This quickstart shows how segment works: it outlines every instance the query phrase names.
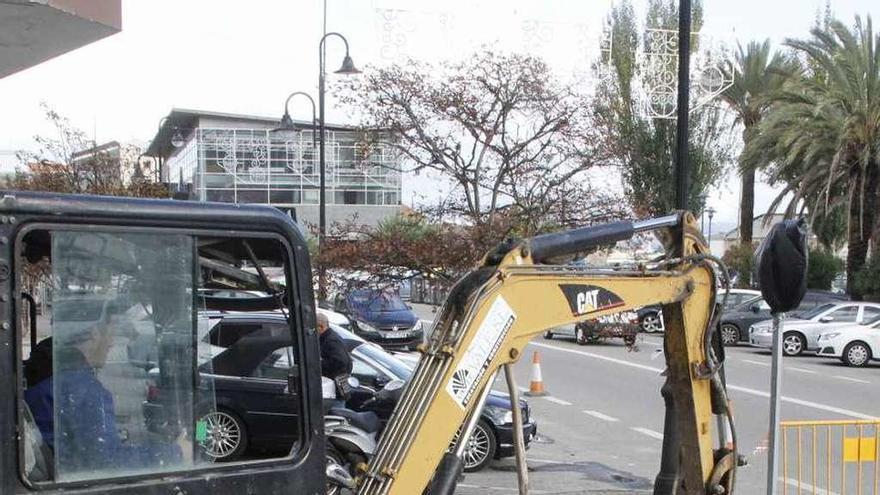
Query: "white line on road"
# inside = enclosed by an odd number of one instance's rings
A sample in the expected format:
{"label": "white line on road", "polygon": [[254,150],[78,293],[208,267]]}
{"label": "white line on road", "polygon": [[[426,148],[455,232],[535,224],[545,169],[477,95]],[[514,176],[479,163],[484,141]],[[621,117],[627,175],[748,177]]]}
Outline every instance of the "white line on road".
{"label": "white line on road", "polygon": [[761,362],[752,360],[744,359],[740,360],[747,363],[758,365],[761,366],[769,367],[772,365],[769,363]]}
{"label": "white line on road", "polygon": [[591,410],[583,410],[582,412],[599,419],[610,422],[616,422],[620,419],[610,416],[606,415],[600,412]]}
{"label": "white line on road", "polygon": [[786,367],[783,369],[809,374],[816,374],[816,371],[801,368],[793,367]]}
{"label": "white line on road", "polygon": [[557,404],[567,406],[571,406],[572,404],[571,403],[561,399],[551,396],[545,396],[544,399],[550,402],[556,403]]}
{"label": "white line on road", "polygon": [[789,478],[779,477],[779,480],[784,482],[786,484],[792,486],[797,487],[799,492],[802,489],[807,492],[814,493],[822,493],[826,495],[839,495],[837,492],[829,491],[826,489],[821,489],[803,481],[799,482],[795,479]]}
{"label": "white line on road", "polygon": [[[589,352],[563,348],[554,345],[532,342],[531,341],[530,345],[581,355],[613,363],[654,372],[659,373],[663,371],[662,369],[644,365]],[[783,396],[781,401],[815,409],[860,419],[877,419],[877,416],[870,415],[859,412],[795,398]],[[737,391],[761,397],[770,398],[770,393],[750,388],[728,384],[728,389]]]}
{"label": "white line on road", "polygon": [[871,382],[864,380],[859,379],[840,375],[833,375],[833,378],[835,378],[849,381],[857,383],[870,384]]}
{"label": "white line on road", "polygon": [[639,427],[631,427],[630,429],[650,437],[661,440],[663,439],[663,434],[659,432],[645,428]]}

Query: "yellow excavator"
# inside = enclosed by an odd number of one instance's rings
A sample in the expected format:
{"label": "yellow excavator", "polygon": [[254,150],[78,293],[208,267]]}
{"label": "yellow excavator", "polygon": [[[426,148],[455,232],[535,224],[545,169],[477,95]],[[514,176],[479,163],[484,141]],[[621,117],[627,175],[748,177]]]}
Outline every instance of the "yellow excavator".
{"label": "yellow excavator", "polygon": [[[737,456],[732,417],[723,376],[723,355],[714,333],[720,314],[719,284],[725,277],[721,263],[710,255],[690,213],[681,213],[645,221],[612,223],[503,243],[453,287],[437,319],[430,341],[421,348],[423,355],[381,440],[376,455],[359,480],[359,495],[420,494],[429,485],[431,494],[452,494],[462,469],[460,451],[445,452],[460,426],[464,425],[459,447],[466,441],[498,370],[517,361],[530,340],[548,329],[654,304],[662,304],[665,321],[666,382],[663,391],[667,406],[662,465],[655,486],[655,494],[732,494]],[[661,231],[667,254],[652,267],[610,271],[585,268],[560,262],[604,245],[631,238],[636,232]],[[516,398],[517,387],[509,386],[511,395]]]}
{"label": "yellow excavator", "polygon": [[[316,495],[325,492],[327,479],[320,361],[308,245],[290,217],[268,207],[67,195],[9,191],[0,200],[0,380],[9,400],[0,401],[0,492],[190,494],[225,493],[290,493]],[[716,495],[733,493],[737,456],[735,430],[724,380],[723,351],[715,332],[724,295],[718,286],[727,278],[719,260],[711,256],[691,214],[683,212],[649,220],[624,221],[503,242],[454,286],[436,320],[431,337],[420,349],[422,356],[383,433],[374,456],[358,467],[354,489],[360,495],[452,494],[462,471],[461,454],[499,369],[510,370],[532,338],[548,329],[660,303],[665,319],[665,432],[655,494]],[[293,444],[286,455],[225,463],[204,456],[205,446],[231,431],[218,420],[237,419],[222,393],[218,373],[248,358],[246,353],[225,361],[232,344],[204,324],[224,290],[247,283],[266,296],[235,299],[235,311],[276,308],[284,316],[259,343],[285,335],[287,377],[274,393],[284,408],[260,419],[289,417],[290,432]],[[131,375],[108,377],[94,365],[90,374],[78,374],[74,365],[119,359],[103,332],[125,327],[124,336],[150,337],[158,357],[144,369],[148,387],[130,385]],[[665,255],[648,265],[625,270],[592,269],[570,261],[597,248],[653,231],[665,245]],[[47,335],[54,337],[54,409],[31,399],[41,385],[27,373]],[[127,436],[114,434],[125,400],[143,402],[143,420],[129,422]],[[135,447],[143,422],[169,444],[144,456]],[[92,402],[66,391],[74,376],[111,400]],[[521,424],[517,430],[520,474],[525,476]],[[274,265],[283,284],[271,283],[266,266]],[[267,374],[234,382],[274,383]],[[110,325],[109,309],[118,306]],[[105,413],[93,420],[96,406]],[[100,341],[111,347],[99,353]]]}

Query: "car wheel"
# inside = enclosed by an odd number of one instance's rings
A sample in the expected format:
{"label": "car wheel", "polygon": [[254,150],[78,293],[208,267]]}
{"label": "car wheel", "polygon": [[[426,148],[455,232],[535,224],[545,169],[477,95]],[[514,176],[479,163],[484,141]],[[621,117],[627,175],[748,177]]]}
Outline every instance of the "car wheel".
{"label": "car wheel", "polygon": [[862,367],[868,364],[872,357],[870,348],[863,342],[858,341],[850,343],[846,346],[843,352],[843,360],[848,366],[857,367]]}
{"label": "car wheel", "polygon": [[[327,466],[336,465],[346,470],[346,463],[344,460],[342,455],[332,447],[327,446],[326,459]],[[342,487],[331,483],[328,478],[325,487],[325,495],[338,495],[342,493]]]}
{"label": "car wheel", "polygon": [[642,330],[647,333],[652,333],[661,332],[663,329],[659,314],[655,312],[650,312],[643,315],[641,319],[640,324]]}
{"label": "car wheel", "polygon": [[545,339],[550,340],[552,339],[554,334],[552,333],[553,332],[548,330],[544,332],[543,337]]}
{"label": "car wheel", "polygon": [[795,332],[790,332],[783,335],[782,349],[784,356],[798,356],[806,349],[806,340],[803,335]]}
{"label": "car wheel", "polygon": [[740,339],[739,331],[738,326],[728,323],[721,325],[720,333],[721,341],[724,346],[730,346],[737,345]]}
{"label": "car wheel", "polygon": [[207,435],[205,441],[201,443],[203,453],[215,461],[222,462],[235,460],[243,454],[247,447],[247,436],[243,421],[234,412],[224,409],[220,409],[206,413],[200,419],[205,422]]}
{"label": "car wheel", "polygon": [[477,424],[463,453],[464,467],[464,472],[474,472],[479,471],[486,467],[494,458],[497,447],[497,443],[494,432],[487,422],[481,419]]}
{"label": "car wheel", "polygon": [[586,331],[579,325],[575,325],[575,340],[578,345],[587,345],[589,337],[587,336]]}

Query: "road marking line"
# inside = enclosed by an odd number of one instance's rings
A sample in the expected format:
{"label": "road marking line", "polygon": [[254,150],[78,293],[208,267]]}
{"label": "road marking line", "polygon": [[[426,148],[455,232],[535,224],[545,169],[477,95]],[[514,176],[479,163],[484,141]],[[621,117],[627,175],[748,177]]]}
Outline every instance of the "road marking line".
{"label": "road marking line", "polygon": [[744,359],[740,360],[747,363],[758,365],[761,366],[769,367],[772,365],[769,363],[761,362],[752,360]]}
{"label": "road marking line", "polygon": [[[531,342],[530,345],[581,355],[613,363],[654,372],[660,373],[664,370],[658,368],[644,365],[589,352],[563,348],[553,345]],[[874,420],[879,418],[876,416],[870,415],[859,412],[795,398],[784,396],[780,400],[790,403],[854,418]],[[770,393],[750,388],[729,384],[728,383],[727,388],[733,390],[765,398],[770,398]]]}
{"label": "road marking line", "polygon": [[839,495],[837,492],[829,491],[826,489],[821,489],[803,481],[799,482],[795,479],[782,477],[779,477],[779,480],[790,486],[798,487],[799,491],[802,489],[807,492],[816,493],[822,493],[826,495]]}
{"label": "road marking line", "polygon": [[864,380],[849,377],[840,375],[833,375],[834,378],[845,380],[857,383],[870,384],[871,382]]}
{"label": "road marking line", "polygon": [[566,401],[552,396],[546,396],[542,398],[546,400],[548,400],[547,401],[566,406],[570,406],[573,404],[571,403]]}
{"label": "road marking line", "polygon": [[599,419],[610,422],[617,422],[620,420],[614,417],[609,416],[597,411],[589,410],[583,410],[582,412]]}
{"label": "road marking line", "polygon": [[811,374],[816,374],[816,371],[801,368],[793,367],[788,367],[783,369],[788,370],[804,373]]}
{"label": "road marking line", "polygon": [[639,427],[631,427],[630,429],[634,431],[638,432],[650,437],[661,440],[663,439],[663,434],[659,432],[645,428]]}

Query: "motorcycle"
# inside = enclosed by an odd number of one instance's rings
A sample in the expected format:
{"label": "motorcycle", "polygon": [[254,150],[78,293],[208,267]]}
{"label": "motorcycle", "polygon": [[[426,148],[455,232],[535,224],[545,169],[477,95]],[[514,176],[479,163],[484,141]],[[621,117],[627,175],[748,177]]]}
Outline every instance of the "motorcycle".
{"label": "motorcycle", "polygon": [[[327,495],[337,495],[344,489],[352,490],[356,487],[354,477],[366,464],[375,453],[379,437],[384,425],[377,412],[396,404],[403,390],[404,381],[394,380],[386,384],[369,399],[362,404],[359,411],[337,406],[335,387],[324,383],[323,391],[325,402],[325,436],[327,443],[327,471]],[[354,388],[360,387],[359,381],[353,377],[349,377],[349,385]]]}

